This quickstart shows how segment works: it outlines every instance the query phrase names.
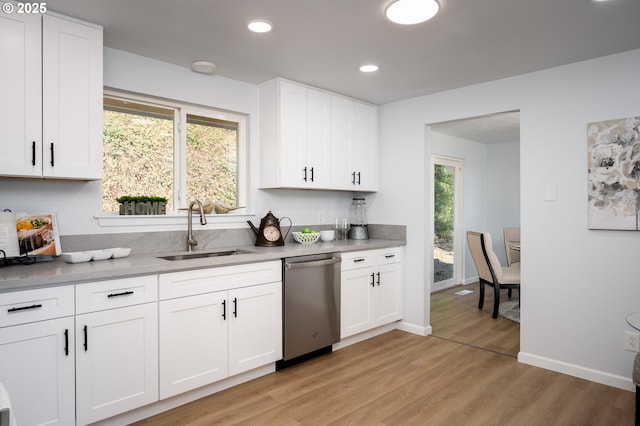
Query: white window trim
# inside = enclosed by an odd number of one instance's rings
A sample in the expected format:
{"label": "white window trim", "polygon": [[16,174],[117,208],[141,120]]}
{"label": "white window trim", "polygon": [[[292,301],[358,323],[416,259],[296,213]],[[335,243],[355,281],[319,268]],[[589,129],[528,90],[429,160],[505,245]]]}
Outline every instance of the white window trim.
{"label": "white window trim", "polygon": [[[248,210],[249,202],[249,193],[248,122],[246,114],[226,111],[212,107],[187,103],[182,101],[161,98],[130,92],[104,88],[103,96],[155,105],[177,111],[174,118],[174,131],[179,133],[179,138],[174,138],[175,146],[174,160],[182,161],[185,155],[184,148],[186,144],[186,133],[181,129],[186,121],[187,114],[211,116],[214,111],[214,118],[238,122],[238,158],[237,205],[246,207],[236,212],[225,214],[212,214],[206,215],[208,223],[204,228],[225,228],[234,227],[233,224],[244,224],[255,215]],[[120,215],[116,212],[102,212],[93,216],[101,227],[134,227],[145,226],[154,228],[167,226],[173,228],[179,225],[184,225],[187,210],[181,210],[163,215]],[[186,170],[182,170],[183,176],[174,176],[174,188],[186,188]],[[182,195],[179,189],[174,192],[174,206],[182,205],[181,199]]]}

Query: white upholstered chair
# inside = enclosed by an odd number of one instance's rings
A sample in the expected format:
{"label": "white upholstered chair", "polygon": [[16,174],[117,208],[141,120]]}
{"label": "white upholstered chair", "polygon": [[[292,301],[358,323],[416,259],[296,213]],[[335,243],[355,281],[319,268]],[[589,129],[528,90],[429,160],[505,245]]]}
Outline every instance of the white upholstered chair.
{"label": "white upholstered chair", "polygon": [[498,258],[492,248],[492,243],[491,234],[473,231],[467,231],[467,241],[475,265],[478,272],[479,284],[479,300],[478,309],[482,309],[484,302],[484,286],[488,285],[494,288],[494,304],[492,317],[497,319],[500,300],[500,289],[509,289],[509,297],[512,289],[518,289],[518,297],[520,297],[520,268],[518,263],[510,267],[502,267]]}
{"label": "white upholstered chair", "polygon": [[507,266],[512,266],[516,263],[520,263],[520,250],[513,249],[515,246],[520,247],[520,227],[504,227],[504,239],[507,262]]}

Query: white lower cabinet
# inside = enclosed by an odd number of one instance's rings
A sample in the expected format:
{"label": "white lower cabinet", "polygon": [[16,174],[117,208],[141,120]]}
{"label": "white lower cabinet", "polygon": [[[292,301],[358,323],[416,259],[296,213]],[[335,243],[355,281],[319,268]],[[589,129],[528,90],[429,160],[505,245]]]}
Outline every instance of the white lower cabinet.
{"label": "white lower cabinet", "polygon": [[157,275],[81,284],[76,286],[76,351],[76,397],[77,425],[85,425],[158,401],[158,330]]}
{"label": "white lower cabinet", "polygon": [[276,261],[163,274],[159,277],[160,297],[159,307],[160,323],[160,399],[167,398],[279,360],[282,356],[282,328],[281,324],[282,302],[281,261]]}
{"label": "white lower cabinet", "polygon": [[0,379],[10,395],[12,406],[16,420],[20,425],[75,425],[75,398],[73,298],[73,286],[64,286],[55,288],[4,293],[0,299]]}
{"label": "white lower cabinet", "polygon": [[402,319],[402,260],[403,248],[397,248],[345,253],[342,257],[341,294],[341,339],[350,336]]}

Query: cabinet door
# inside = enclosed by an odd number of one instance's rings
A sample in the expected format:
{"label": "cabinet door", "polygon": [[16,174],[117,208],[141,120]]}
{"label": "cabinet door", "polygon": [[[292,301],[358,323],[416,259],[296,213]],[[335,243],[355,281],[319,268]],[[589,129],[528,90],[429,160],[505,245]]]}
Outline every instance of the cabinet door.
{"label": "cabinet door", "polygon": [[341,338],[353,335],[369,329],[372,321],[371,315],[372,307],[372,296],[374,280],[374,273],[371,267],[351,270],[343,271],[341,275]]}
{"label": "cabinet door", "polygon": [[0,56],[2,60],[2,77],[0,81],[0,126],[2,133],[0,140],[0,174],[16,176],[42,176],[42,147],[41,142],[42,132],[41,51],[41,16],[36,14],[2,14],[0,16]]}
{"label": "cabinet door", "polygon": [[351,190],[354,188],[354,183],[355,175],[351,175],[356,171],[352,166],[352,155],[354,151],[352,147],[355,117],[355,106],[354,102],[348,99],[337,96],[331,96],[331,110],[332,118],[331,124],[332,158],[332,185],[334,189]]}
{"label": "cabinet door", "polygon": [[76,360],[77,422],[82,425],[90,423],[154,402],[158,400],[158,329],[157,302],[85,314],[76,316]]}
{"label": "cabinet door", "polygon": [[229,314],[229,375],[233,375],[282,359],[282,282],[275,282],[240,289],[230,290],[228,294]]}
{"label": "cabinet door", "polygon": [[86,179],[100,179],[102,175],[102,71],[103,67],[102,32],[100,28],[45,14],[42,23],[43,44],[42,49],[42,78],[43,92],[42,99],[43,121],[43,173],[45,177],[52,177]]}
{"label": "cabinet door", "polygon": [[374,191],[378,191],[378,157],[377,152],[378,148],[377,135],[377,112],[376,107],[356,102],[355,101],[354,129],[351,149],[352,167],[356,174],[354,188],[361,190]]}
{"label": "cabinet door", "polygon": [[308,153],[306,140],[307,134],[307,101],[306,88],[286,82],[281,82],[279,95],[280,103],[279,133],[280,137],[280,185],[286,187],[300,187],[305,186],[304,173]]}
{"label": "cabinet door", "polygon": [[163,301],[159,303],[160,345],[159,357],[160,369],[160,400],[228,377],[228,331],[229,309],[225,291]]}
{"label": "cabinet door", "polygon": [[331,187],[331,169],[330,165],[331,157],[331,100],[330,95],[324,92],[307,89],[307,157],[305,162],[307,180],[305,182],[309,187],[328,189]]}
{"label": "cabinet door", "polygon": [[9,392],[16,419],[21,425],[75,425],[75,415],[74,328],[73,316],[21,325],[0,328],[0,380]]}
{"label": "cabinet door", "polygon": [[377,268],[375,279],[376,283],[374,291],[374,308],[372,321],[377,325],[384,325],[402,318],[402,270],[400,262],[394,264],[382,265]]}

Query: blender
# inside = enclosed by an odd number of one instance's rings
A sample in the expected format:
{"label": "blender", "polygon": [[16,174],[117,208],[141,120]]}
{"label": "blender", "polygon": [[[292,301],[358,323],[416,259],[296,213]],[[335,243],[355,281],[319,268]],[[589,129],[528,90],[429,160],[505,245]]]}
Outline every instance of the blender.
{"label": "blender", "polygon": [[369,238],[368,231],[368,227],[366,209],[364,197],[354,197],[350,209],[350,227],[348,233],[348,239],[364,240]]}

